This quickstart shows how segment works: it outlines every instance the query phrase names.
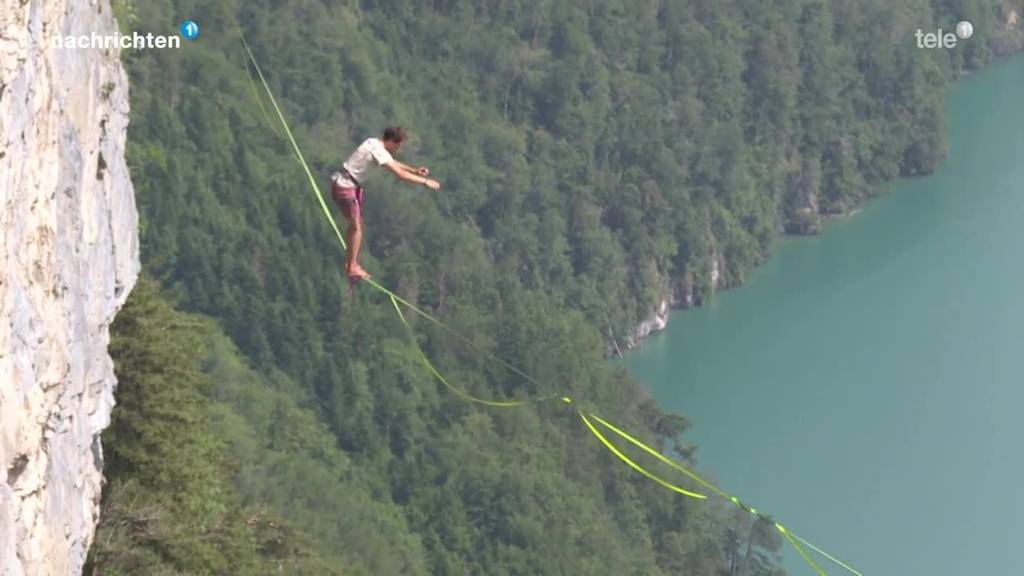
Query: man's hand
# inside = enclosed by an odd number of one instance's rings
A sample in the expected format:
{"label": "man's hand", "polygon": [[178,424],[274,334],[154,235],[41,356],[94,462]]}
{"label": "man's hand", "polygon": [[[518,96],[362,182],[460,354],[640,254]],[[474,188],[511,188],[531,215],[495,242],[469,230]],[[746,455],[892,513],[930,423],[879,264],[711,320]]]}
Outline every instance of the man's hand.
{"label": "man's hand", "polygon": [[429,169],[425,167],[419,167],[414,170],[414,173],[420,176],[424,176],[424,177],[429,175]]}
{"label": "man's hand", "polygon": [[440,184],[438,181],[431,179],[426,179],[424,185],[431,189],[436,191],[440,189]]}

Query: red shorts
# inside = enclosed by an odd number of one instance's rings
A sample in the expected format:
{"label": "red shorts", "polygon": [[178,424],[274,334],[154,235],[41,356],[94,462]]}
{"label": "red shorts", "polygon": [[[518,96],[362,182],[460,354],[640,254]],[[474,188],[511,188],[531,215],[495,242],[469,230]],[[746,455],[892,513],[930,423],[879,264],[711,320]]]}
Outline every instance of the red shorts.
{"label": "red shorts", "polygon": [[355,220],[361,218],[361,208],[363,200],[362,187],[342,187],[336,182],[332,184],[332,196],[335,202],[341,210],[343,215],[350,220]]}

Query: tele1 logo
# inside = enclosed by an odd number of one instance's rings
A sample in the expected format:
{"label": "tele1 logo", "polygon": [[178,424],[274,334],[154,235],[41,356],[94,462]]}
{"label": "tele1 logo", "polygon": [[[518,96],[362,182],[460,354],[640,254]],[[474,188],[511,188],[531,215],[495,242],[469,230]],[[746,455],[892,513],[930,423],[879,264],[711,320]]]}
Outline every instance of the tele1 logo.
{"label": "tele1 logo", "polygon": [[935,32],[924,33],[921,29],[917,29],[915,33],[918,48],[925,48],[929,49],[936,48],[952,48],[956,47],[958,40],[965,40],[969,38],[973,35],[973,25],[967,21],[960,21],[955,28],[955,32],[945,32],[940,28]]}

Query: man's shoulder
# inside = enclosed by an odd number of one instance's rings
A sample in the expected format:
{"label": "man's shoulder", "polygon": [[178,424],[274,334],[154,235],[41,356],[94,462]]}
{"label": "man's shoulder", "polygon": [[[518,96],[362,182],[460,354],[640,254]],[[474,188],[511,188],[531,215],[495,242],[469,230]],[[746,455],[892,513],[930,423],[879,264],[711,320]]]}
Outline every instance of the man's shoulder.
{"label": "man's shoulder", "polygon": [[367,149],[379,165],[383,165],[393,161],[393,157],[386,147],[381,139],[377,138],[372,138],[367,140]]}
{"label": "man's shoulder", "polygon": [[374,137],[367,138],[360,144],[359,148],[367,149],[370,148],[376,148],[383,147],[383,142],[380,138]]}

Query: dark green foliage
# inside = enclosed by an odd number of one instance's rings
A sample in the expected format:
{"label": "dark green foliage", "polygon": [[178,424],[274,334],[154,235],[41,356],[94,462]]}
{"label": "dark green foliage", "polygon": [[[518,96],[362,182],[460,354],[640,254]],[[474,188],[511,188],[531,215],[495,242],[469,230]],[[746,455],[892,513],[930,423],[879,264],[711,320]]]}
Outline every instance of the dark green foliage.
{"label": "dark green foliage", "polygon": [[265,574],[281,566],[296,574],[323,574],[332,572],[313,550],[313,540],[275,517],[244,509],[229,478],[227,448],[212,421],[208,403],[213,384],[198,366],[204,352],[204,335],[212,333],[211,324],[176,311],[160,298],[152,281],[141,280],[115,322],[110,347],[118,378],[117,404],[104,437],[106,482],[101,517],[85,573],[100,575],[137,574]]}
{"label": "dark green foliage", "polygon": [[[775,574],[776,540],[706,504],[680,500],[628,470],[596,444],[563,405],[492,411],[467,404],[440,387],[421,366],[412,337],[457,385],[487,398],[565,392],[646,439],[689,458],[695,450],[680,438],[687,421],[659,413],[636,383],[606,367],[608,335],[624,335],[670,294],[700,303],[762,261],[779,229],[815,232],[821,213],[841,212],[876,192],[887,179],[932,171],[946,151],[943,91],[962,68],[977,68],[992,56],[983,43],[996,23],[996,1],[728,0],[719,2],[415,1],[139,0],[118,14],[142,32],[192,17],[202,34],[182,49],[126,53],[132,87],[128,158],[143,219],[143,260],[180,308],[217,318],[227,336],[204,329],[204,367],[217,386],[193,378],[180,358],[197,343],[182,343],[174,373],[152,365],[126,368],[185,385],[135,400],[121,397],[123,411],[109,439],[111,482],[107,515],[134,514],[130,489],[155,491],[154,505],[185,505],[184,527],[194,535],[239,529],[253,555],[208,537],[189,556],[214,573],[229,560],[256,567],[269,554],[262,530],[225,521],[240,506],[283,518],[318,557],[355,574]],[[237,28],[244,28],[322,188],[324,178],[361,139],[397,122],[413,134],[399,157],[431,168],[445,186],[440,194],[406,188],[379,176],[367,188],[365,265],[378,279],[439,317],[481,347],[537,376],[544,390],[523,381],[432,325],[413,319],[415,335],[408,334],[385,299],[362,287],[348,300],[340,271],[343,255],[288,147],[270,128],[248,80]],[[156,441],[190,423],[188,455],[167,446],[166,458],[197,462],[186,478],[123,429],[157,410]],[[961,51],[917,50],[912,32],[952,23],[970,11],[979,41]],[[158,538],[135,542],[131,554],[155,554],[180,571],[178,546]]]}

